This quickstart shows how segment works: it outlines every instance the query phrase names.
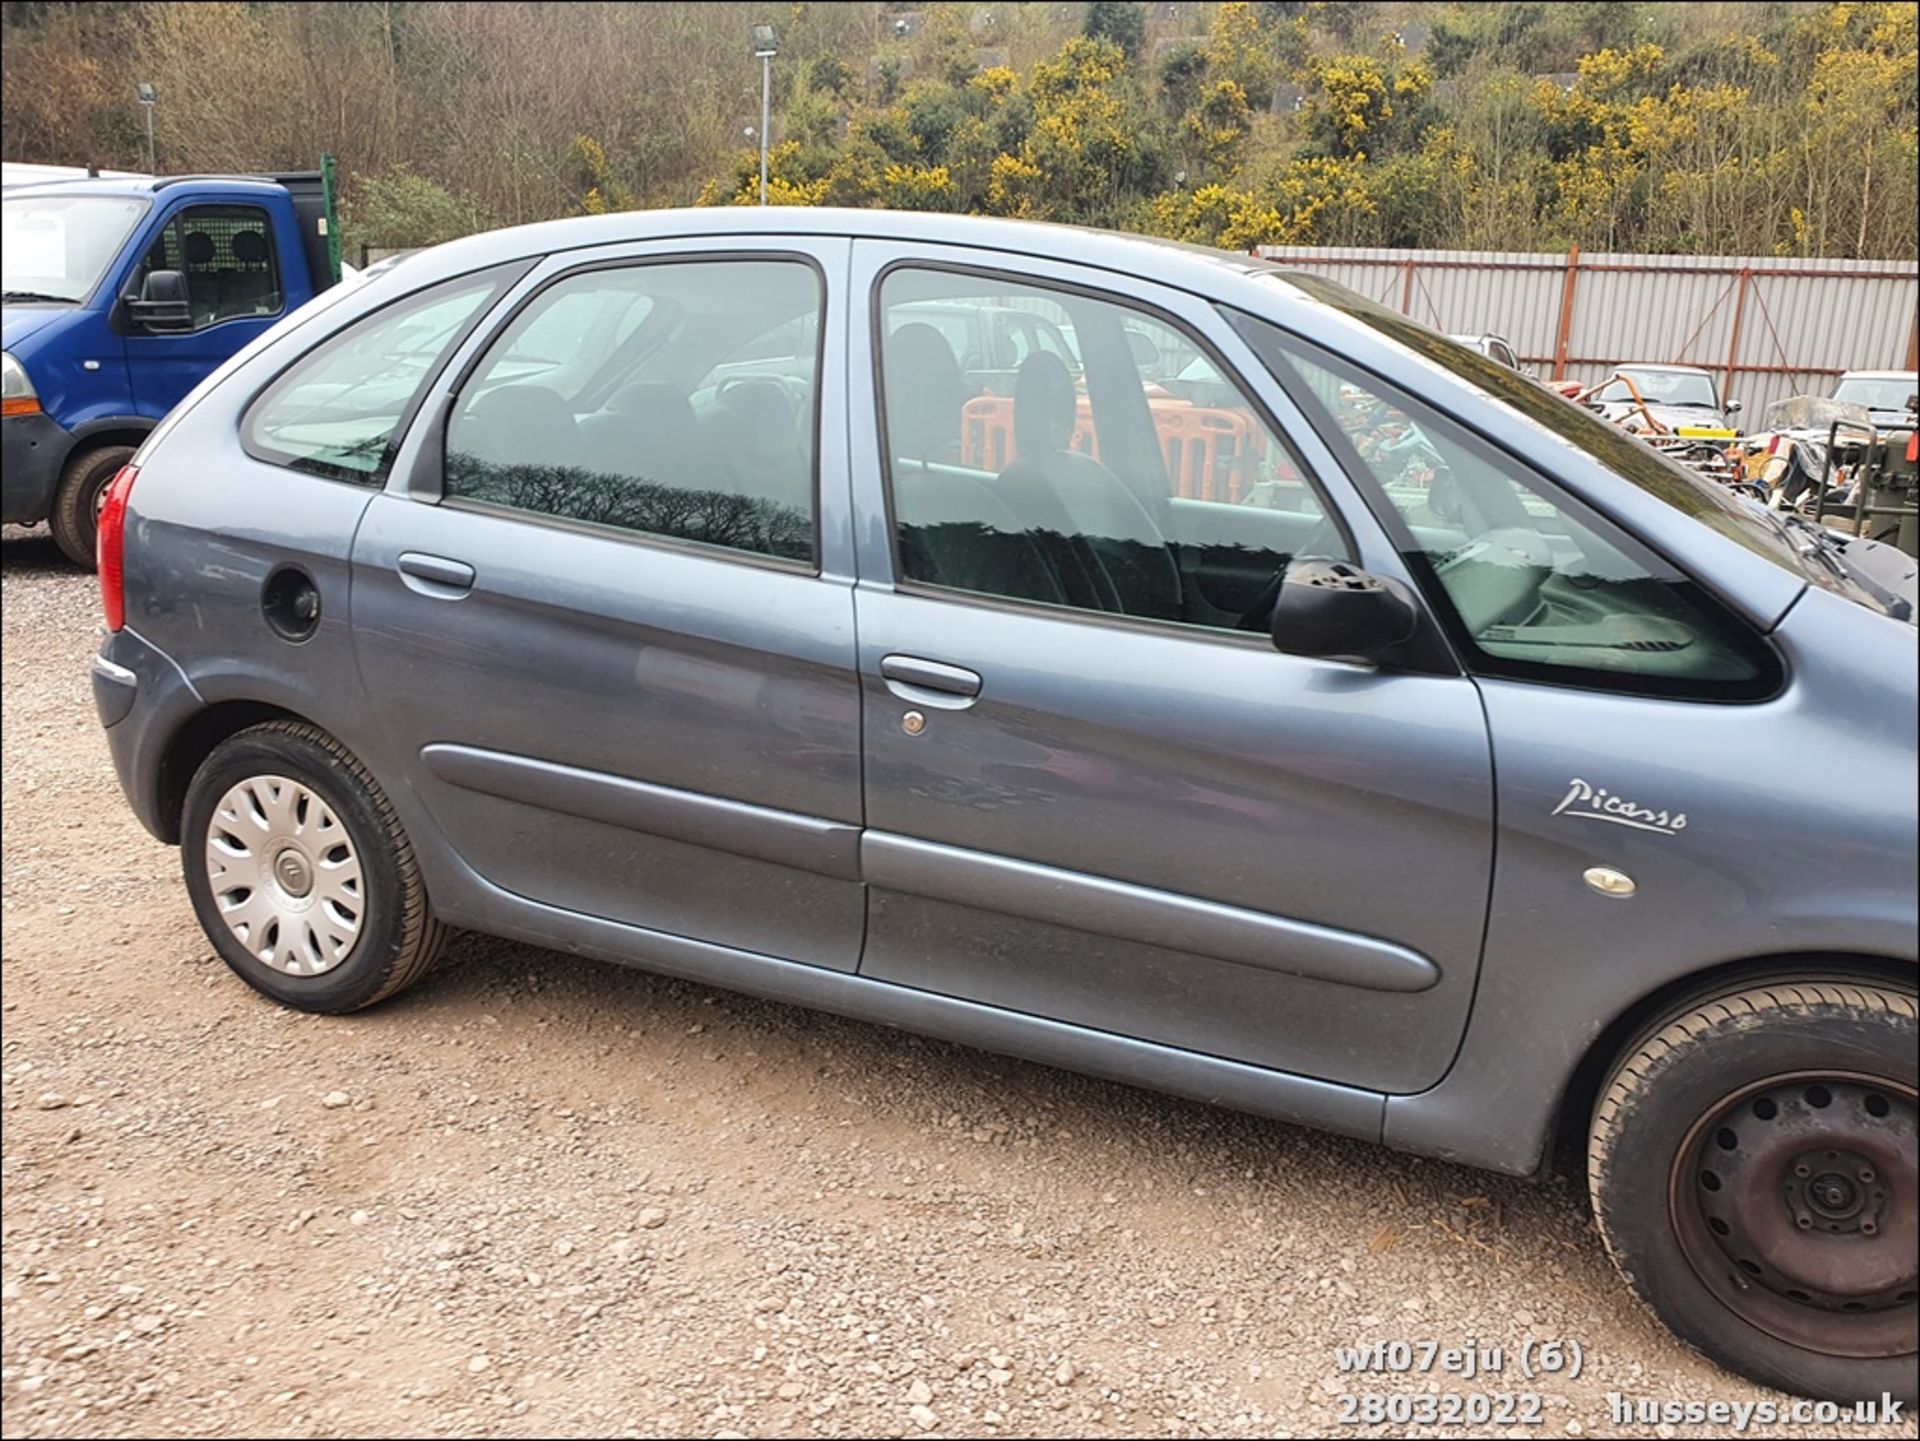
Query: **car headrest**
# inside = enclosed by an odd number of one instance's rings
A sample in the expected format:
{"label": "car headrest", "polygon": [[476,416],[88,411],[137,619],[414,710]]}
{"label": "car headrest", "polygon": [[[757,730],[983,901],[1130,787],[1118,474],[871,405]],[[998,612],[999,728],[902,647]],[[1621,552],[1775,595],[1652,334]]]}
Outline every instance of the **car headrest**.
{"label": "car headrest", "polygon": [[882,351],[890,445],[895,453],[917,459],[956,459],[967,386],[951,346],[936,328],[924,322],[909,322],[890,333]]}
{"label": "car headrest", "polygon": [[692,444],[699,436],[699,427],[693,416],[693,407],[684,395],[670,386],[644,380],[638,380],[613,392],[607,401],[607,411],[620,417],[632,433],[655,442]]}
{"label": "car headrest", "polygon": [[1014,388],[1014,436],[1017,453],[1024,458],[1069,449],[1077,417],[1077,399],[1073,380],[1063,360],[1049,352],[1037,351],[1022,362],[1016,374]]}
{"label": "car headrest", "polygon": [[762,376],[738,379],[725,387],[719,398],[733,430],[733,442],[747,455],[769,459],[782,457],[792,453],[796,422],[792,403],[785,388],[777,381]]}
{"label": "car headrest", "polygon": [[184,239],[184,258],[187,265],[199,268],[204,268],[212,263],[215,253],[215,246],[211,237],[204,232],[188,231]]}
{"label": "car headrest", "polygon": [[449,448],[499,466],[565,466],[577,463],[577,423],[566,402],[553,390],[530,384],[502,386],[476,399],[465,415],[457,417],[449,435]]}

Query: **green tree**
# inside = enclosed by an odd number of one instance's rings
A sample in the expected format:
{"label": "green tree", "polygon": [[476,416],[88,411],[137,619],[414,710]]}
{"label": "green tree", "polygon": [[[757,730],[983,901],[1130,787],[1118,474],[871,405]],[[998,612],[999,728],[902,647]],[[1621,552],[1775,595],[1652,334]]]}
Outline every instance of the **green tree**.
{"label": "green tree", "polygon": [[1110,41],[1118,46],[1130,61],[1138,56],[1144,47],[1146,36],[1146,5],[1132,0],[1094,0],[1088,5],[1082,33],[1089,39]]}

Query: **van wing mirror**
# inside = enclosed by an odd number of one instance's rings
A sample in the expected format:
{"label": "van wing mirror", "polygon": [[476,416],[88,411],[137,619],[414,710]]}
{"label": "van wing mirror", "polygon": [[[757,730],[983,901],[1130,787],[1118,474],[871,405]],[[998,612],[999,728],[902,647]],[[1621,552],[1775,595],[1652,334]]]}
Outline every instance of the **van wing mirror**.
{"label": "van wing mirror", "polygon": [[173,332],[191,329],[192,321],[188,283],[181,271],[157,270],[148,273],[143,283],[140,296],[127,302],[127,311],[132,322],[141,329],[157,332]]}

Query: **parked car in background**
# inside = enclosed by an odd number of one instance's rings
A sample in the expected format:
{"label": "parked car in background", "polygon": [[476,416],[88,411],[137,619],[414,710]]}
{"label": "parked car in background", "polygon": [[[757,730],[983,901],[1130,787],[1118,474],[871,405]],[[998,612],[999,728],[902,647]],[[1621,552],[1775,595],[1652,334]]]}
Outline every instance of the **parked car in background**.
{"label": "parked car in background", "polygon": [[1727,429],[1730,417],[1742,410],[1740,401],[1723,401],[1713,376],[1701,367],[1636,363],[1616,366],[1608,381],[1591,392],[1586,401],[1607,419],[1634,429],[1636,421],[1648,416],[1659,425],[1673,431],[1683,427]]}
{"label": "parked car in background", "polygon": [[1451,337],[1455,341],[1512,370],[1526,373],[1526,369],[1521,363],[1512,345],[1501,336],[1490,334],[1478,335],[1455,335]]}
{"label": "parked car in background", "polygon": [[[1131,236],[930,213],[728,208],[583,217],[474,237],[419,254],[291,320],[172,412],[112,483],[99,529],[106,635],[93,693],[126,798],[150,832],[181,848],[187,891],[210,943],[241,980],[287,1007],[339,1014],[388,998],[420,978],[455,925],[841,1012],[1514,1174],[1538,1174],[1562,1139],[1585,1154],[1601,1235],[1633,1287],[1692,1345],[1765,1383],[1834,1399],[1915,1393],[1920,1018],[1916,1012],[1914,593],[1876,580],[1875,552],[1739,500],[1500,364],[1320,277]],[[1042,335],[1014,362],[979,340],[1020,313],[1071,324],[1080,373]],[[1135,336],[1209,366],[1169,386],[1142,374]]]}
{"label": "parked car in background", "polygon": [[4,281],[4,417],[0,422],[4,454],[3,517],[9,524],[48,521],[58,547],[75,563],[92,566],[98,505],[112,476],[172,406],[231,355],[341,277],[328,160],[318,172],[275,176],[83,177],[7,186],[1,201]]}
{"label": "parked car in background", "polygon": [[1849,371],[1841,376],[1832,394],[1834,400],[1861,405],[1867,410],[1871,421],[1877,428],[1886,429],[1915,425],[1916,397],[1920,395],[1920,375],[1913,370]]}

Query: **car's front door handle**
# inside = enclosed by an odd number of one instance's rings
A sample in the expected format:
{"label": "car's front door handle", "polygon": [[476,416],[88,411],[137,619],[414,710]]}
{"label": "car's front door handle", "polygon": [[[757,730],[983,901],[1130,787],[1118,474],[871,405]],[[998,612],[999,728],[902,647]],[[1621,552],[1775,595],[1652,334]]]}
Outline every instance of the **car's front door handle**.
{"label": "car's front door handle", "polygon": [[436,598],[451,599],[465,595],[471,588],[476,574],[473,566],[461,561],[419,552],[405,552],[398,557],[397,566],[405,584],[418,593]]}
{"label": "car's front door handle", "polygon": [[958,666],[911,656],[895,654],[882,657],[879,670],[890,691],[902,700],[945,708],[964,708],[980,695],[983,682],[979,673]]}

